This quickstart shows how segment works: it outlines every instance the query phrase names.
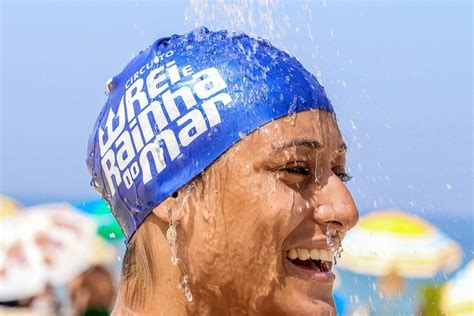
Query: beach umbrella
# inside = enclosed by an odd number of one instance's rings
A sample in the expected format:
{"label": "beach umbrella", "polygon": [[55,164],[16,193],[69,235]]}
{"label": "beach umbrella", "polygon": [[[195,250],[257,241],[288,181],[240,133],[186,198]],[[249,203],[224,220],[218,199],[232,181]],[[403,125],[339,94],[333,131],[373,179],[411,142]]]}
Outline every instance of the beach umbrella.
{"label": "beach umbrella", "polygon": [[380,276],[377,286],[377,291],[382,297],[391,298],[398,296],[404,289],[404,278],[430,278],[440,272],[448,273],[458,268],[461,262],[461,251],[459,245],[428,222],[414,215],[397,210],[383,210],[373,212],[363,217],[355,228],[348,232],[343,242],[344,251],[337,266],[359,273]]}
{"label": "beach umbrella", "polygon": [[103,200],[92,200],[74,204],[74,207],[83,212],[87,215],[92,217],[96,222],[98,226],[98,234],[107,240],[112,241],[118,240],[124,237],[120,227],[117,221],[113,216],[107,203]]}
{"label": "beach umbrella", "polygon": [[0,233],[1,238],[0,243],[0,301],[10,301],[24,299],[41,293],[47,283],[47,275],[44,270],[42,260],[42,256],[39,248],[33,247],[29,247],[25,249],[24,243],[7,240],[12,236],[5,235],[5,231],[1,230]]}
{"label": "beach umbrella", "polygon": [[[0,222],[0,301],[16,300],[26,298],[41,292],[48,283],[55,286],[64,284],[72,278],[100,260],[92,256],[93,246],[96,239],[97,224],[91,219],[80,213],[74,208],[67,204],[48,204],[28,208],[19,213]],[[103,251],[98,245],[99,253]]]}
{"label": "beach umbrella", "polygon": [[414,215],[397,210],[374,211],[363,217],[355,228],[348,232],[343,242],[343,252],[338,267],[348,269],[354,272],[373,275],[383,276],[395,273],[402,277],[413,278],[430,278],[440,272],[449,272],[458,268],[461,262],[461,251],[458,245],[435,227],[426,221]]}
{"label": "beach umbrella", "polygon": [[453,278],[444,285],[442,289],[441,306],[442,311],[449,316],[474,315],[474,260],[471,260],[461,271],[457,272]]}
{"label": "beach umbrella", "polygon": [[16,214],[22,207],[20,203],[10,197],[3,195],[0,194],[0,221],[1,221],[7,218]]}

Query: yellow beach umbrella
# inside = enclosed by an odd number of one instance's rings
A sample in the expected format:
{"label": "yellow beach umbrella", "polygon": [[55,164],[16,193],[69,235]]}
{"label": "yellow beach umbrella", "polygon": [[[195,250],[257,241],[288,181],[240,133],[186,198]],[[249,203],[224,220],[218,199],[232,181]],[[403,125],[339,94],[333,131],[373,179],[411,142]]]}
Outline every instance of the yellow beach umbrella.
{"label": "yellow beach umbrella", "polygon": [[343,243],[344,249],[339,266],[358,273],[382,276],[397,276],[410,278],[429,278],[440,272],[449,272],[458,268],[461,262],[461,251],[458,245],[435,227],[426,221],[416,216],[397,210],[384,210],[370,213],[361,219],[357,227],[347,233]]}
{"label": "yellow beach umbrella", "polygon": [[441,308],[444,313],[449,316],[455,316],[474,315],[474,260],[471,260],[467,266],[459,272],[457,272],[453,278],[442,288]]}
{"label": "yellow beach umbrella", "polygon": [[16,214],[22,207],[18,202],[11,198],[5,195],[0,194],[0,221],[1,221]]}

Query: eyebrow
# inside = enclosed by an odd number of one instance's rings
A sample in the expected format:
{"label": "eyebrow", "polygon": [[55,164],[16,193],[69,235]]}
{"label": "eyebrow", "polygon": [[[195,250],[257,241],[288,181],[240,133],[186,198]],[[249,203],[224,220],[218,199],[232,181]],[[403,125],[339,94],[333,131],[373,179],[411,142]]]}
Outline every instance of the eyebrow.
{"label": "eyebrow", "polygon": [[[300,139],[296,139],[286,143],[274,145],[272,146],[274,150],[279,151],[283,150],[284,149],[292,147],[303,146],[315,149],[322,149],[324,146],[319,142],[315,140]],[[347,151],[347,145],[343,142],[337,149],[337,151]]]}

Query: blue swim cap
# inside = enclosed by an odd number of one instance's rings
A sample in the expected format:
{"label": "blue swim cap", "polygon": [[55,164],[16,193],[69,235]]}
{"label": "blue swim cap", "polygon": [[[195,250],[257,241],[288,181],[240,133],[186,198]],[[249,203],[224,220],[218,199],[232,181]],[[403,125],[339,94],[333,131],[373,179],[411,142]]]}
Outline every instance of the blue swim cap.
{"label": "blue swim cap", "polygon": [[87,163],[89,171],[92,175],[92,183],[108,202],[128,241],[150,212],[165,199],[198,175],[241,138],[267,123],[283,116],[309,109],[320,109],[333,112],[331,104],[317,80],[294,58],[272,46],[268,41],[226,31],[212,32],[203,27],[185,35],[176,35],[158,40],[132,60],[123,71],[108,82],[108,99],[99,116],[89,141]]}

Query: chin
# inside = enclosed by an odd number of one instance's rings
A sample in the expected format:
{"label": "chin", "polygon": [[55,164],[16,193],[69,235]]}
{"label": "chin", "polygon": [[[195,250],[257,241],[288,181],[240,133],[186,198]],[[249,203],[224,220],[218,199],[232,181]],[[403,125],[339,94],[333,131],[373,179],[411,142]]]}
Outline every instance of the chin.
{"label": "chin", "polygon": [[274,306],[268,308],[257,314],[260,315],[328,315],[332,315],[336,316],[337,314],[335,307],[333,302],[327,302],[320,300],[304,300],[300,299],[294,300],[285,299],[285,301],[279,301],[273,302]]}
{"label": "chin", "polygon": [[302,284],[302,280],[295,280],[293,279],[283,283],[281,288],[275,290],[273,297],[269,298],[266,308],[258,315],[337,315],[334,301],[332,293],[332,287],[324,286],[314,286],[314,284]]}
{"label": "chin", "polygon": [[332,264],[326,265],[327,270],[323,270],[312,264],[306,264],[304,265],[299,262],[294,263],[285,256],[282,259],[279,271],[280,279],[279,283],[281,287],[275,289],[273,293],[273,297],[270,299],[273,313],[264,313],[265,315],[269,314],[278,315],[337,315],[333,295],[333,284],[335,277],[332,271]]}
{"label": "chin", "polygon": [[333,302],[330,303],[319,300],[309,302],[295,302],[295,306],[289,314],[296,315],[337,315]]}

